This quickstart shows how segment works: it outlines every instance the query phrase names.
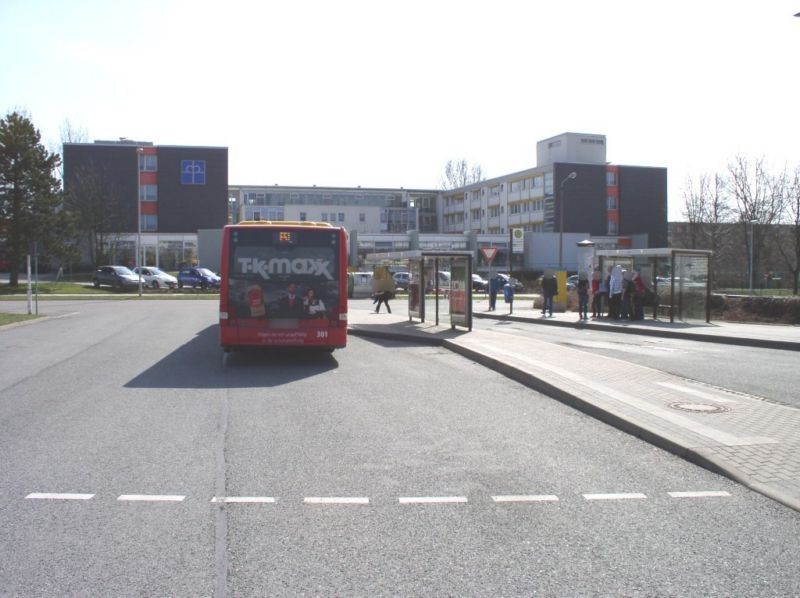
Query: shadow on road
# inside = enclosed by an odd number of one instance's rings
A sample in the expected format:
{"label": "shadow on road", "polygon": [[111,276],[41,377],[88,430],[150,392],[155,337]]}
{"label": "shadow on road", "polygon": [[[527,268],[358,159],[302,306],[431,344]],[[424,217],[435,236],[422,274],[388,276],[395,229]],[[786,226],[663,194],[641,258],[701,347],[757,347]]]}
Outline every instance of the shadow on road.
{"label": "shadow on road", "polygon": [[225,358],[218,341],[218,325],[212,325],[201,331],[192,339],[128,382],[125,388],[166,388],[203,389],[276,387],[302,379],[319,375],[339,367],[335,356],[328,353],[288,348],[243,351],[230,353]]}

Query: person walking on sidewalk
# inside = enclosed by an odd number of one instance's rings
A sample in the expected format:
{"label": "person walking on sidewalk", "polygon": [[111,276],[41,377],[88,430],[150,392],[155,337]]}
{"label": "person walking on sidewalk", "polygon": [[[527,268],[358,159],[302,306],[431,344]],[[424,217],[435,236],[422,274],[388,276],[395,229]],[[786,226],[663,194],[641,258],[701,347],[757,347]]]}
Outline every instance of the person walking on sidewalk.
{"label": "person walking on sidewalk", "polygon": [[498,293],[503,283],[502,279],[496,273],[492,272],[489,279],[489,311],[495,311],[496,307],[496,302]]}
{"label": "person walking on sidewalk", "polygon": [[541,285],[542,286],[543,302],[542,315],[546,316],[549,311],[549,317],[553,317],[553,301],[558,291],[557,284],[557,280],[553,271],[549,269],[544,272]]}
{"label": "person walking on sidewalk", "polygon": [[387,312],[391,314],[391,309],[389,305],[389,299],[392,298],[392,293],[389,291],[378,291],[373,295],[374,301],[376,305],[375,313],[380,313],[380,309],[382,302],[386,307]]}
{"label": "person walking on sidewalk", "polygon": [[578,296],[579,308],[579,320],[588,320],[589,284],[588,277],[586,272],[580,272],[576,288]]}

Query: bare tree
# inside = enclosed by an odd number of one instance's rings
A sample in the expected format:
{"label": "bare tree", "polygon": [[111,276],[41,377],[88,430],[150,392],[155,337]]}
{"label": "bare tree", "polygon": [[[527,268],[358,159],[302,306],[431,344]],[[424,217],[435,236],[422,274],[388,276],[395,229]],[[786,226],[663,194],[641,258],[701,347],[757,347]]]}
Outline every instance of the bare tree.
{"label": "bare tree", "polygon": [[686,220],[683,233],[678,240],[683,247],[694,249],[707,249],[713,251],[712,269],[710,273],[712,289],[715,285],[717,267],[728,262],[730,245],[730,228],[728,224],[731,220],[732,212],[724,181],[720,176],[715,174],[711,177],[703,174],[696,183],[689,177],[684,190],[684,202],[682,213]]}
{"label": "bare tree", "polygon": [[[51,141],[48,145],[51,152],[55,154],[63,155],[63,145],[66,143],[85,143],[89,141],[89,135],[86,129],[73,125],[69,119],[65,119],[60,128],[60,140],[58,144]],[[58,167],[58,175],[63,180],[64,171],[63,170],[63,160]]]}
{"label": "bare tree", "polygon": [[792,274],[793,293],[797,296],[800,279],[800,165],[795,170],[791,179],[788,183],[786,189],[786,194],[782,219],[783,226],[780,227],[777,242],[777,247],[788,269]]}
{"label": "bare tree", "polygon": [[123,207],[118,189],[112,184],[101,168],[95,166],[79,169],[72,180],[67,181],[67,191],[65,201],[66,208],[74,222],[76,233],[76,241],[87,248],[91,262],[96,265],[107,258],[105,253],[110,241],[116,239],[118,235],[110,231],[116,230],[123,211]]}
{"label": "bare tree", "polygon": [[84,128],[73,125],[69,119],[66,118],[60,129],[60,135],[62,144],[65,143],[87,143],[89,140],[89,136],[88,131]]}
{"label": "bare tree", "polygon": [[684,203],[682,214],[690,225],[687,240],[691,248],[715,249],[714,238],[718,236],[723,224],[729,222],[733,214],[725,187],[725,182],[720,176],[715,174],[712,178],[707,175],[702,175],[695,186],[691,178],[687,179],[687,184],[684,190]]}
{"label": "bare tree", "polygon": [[464,158],[459,160],[449,160],[445,166],[445,170],[441,185],[443,190],[449,190],[464,187],[485,180],[481,166],[477,164],[470,166]]}
{"label": "bare tree", "polygon": [[746,259],[753,255],[753,267],[757,270],[760,263],[769,256],[763,255],[767,240],[783,214],[784,192],[787,178],[785,172],[775,175],[769,172],[763,158],[751,161],[742,156],[738,156],[729,164],[726,183],[735,204],[734,215],[741,226],[744,240],[743,246],[746,252]]}

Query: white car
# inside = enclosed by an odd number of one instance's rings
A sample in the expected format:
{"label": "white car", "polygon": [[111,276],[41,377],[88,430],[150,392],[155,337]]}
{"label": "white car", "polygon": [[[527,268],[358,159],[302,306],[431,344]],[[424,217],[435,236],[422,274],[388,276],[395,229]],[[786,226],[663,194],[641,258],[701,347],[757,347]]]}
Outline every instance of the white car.
{"label": "white car", "polygon": [[161,288],[175,288],[177,285],[177,279],[173,276],[155,267],[138,267],[133,269],[134,274],[138,275],[141,270],[143,285],[156,289]]}

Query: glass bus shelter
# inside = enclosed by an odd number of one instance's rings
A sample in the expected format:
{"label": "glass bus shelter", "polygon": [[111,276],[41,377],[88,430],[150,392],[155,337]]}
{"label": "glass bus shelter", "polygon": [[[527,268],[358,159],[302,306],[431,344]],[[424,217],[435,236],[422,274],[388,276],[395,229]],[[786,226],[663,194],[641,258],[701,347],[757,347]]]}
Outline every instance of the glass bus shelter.
{"label": "glass bus shelter", "polygon": [[659,249],[609,250],[597,251],[595,255],[599,269],[603,277],[608,277],[609,267],[619,265],[624,269],[633,269],[638,271],[649,291],[645,300],[645,310],[652,310],[653,319],[659,319],[659,316],[668,316],[670,322],[679,321],[703,320],[710,323],[710,302],[709,269],[712,251],[699,250],[664,248]]}
{"label": "glass bus shelter", "polygon": [[432,315],[438,327],[442,318],[448,319],[451,327],[461,326],[472,330],[472,251],[461,251],[414,250],[410,251],[368,254],[366,258],[366,264],[386,266],[395,271],[407,268],[409,275],[408,298],[408,307],[409,321],[416,317],[423,322]]}

